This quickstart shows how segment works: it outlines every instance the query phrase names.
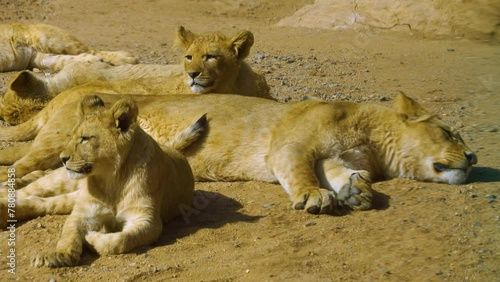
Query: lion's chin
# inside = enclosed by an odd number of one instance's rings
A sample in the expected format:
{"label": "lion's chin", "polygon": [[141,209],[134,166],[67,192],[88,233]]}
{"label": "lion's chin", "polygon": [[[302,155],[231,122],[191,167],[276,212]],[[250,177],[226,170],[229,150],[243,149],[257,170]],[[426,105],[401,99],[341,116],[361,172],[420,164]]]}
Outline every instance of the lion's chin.
{"label": "lion's chin", "polygon": [[73,180],[84,178],[89,175],[91,169],[90,167],[86,167],[78,170],[73,170],[67,167],[66,167],[69,179],[75,179]]}
{"label": "lion's chin", "polygon": [[73,171],[68,170],[68,172],[67,170],[68,176],[69,178],[74,180],[79,179],[86,177],[86,174],[80,173]]}
{"label": "lion's chin", "polygon": [[453,185],[457,185],[465,183],[469,174],[471,170],[471,167],[465,170],[463,169],[451,169],[443,173],[442,177],[444,180],[443,182]]}
{"label": "lion's chin", "polygon": [[206,88],[202,86],[197,84],[194,84],[190,86],[191,91],[194,93],[204,94],[204,93],[208,92]]}
{"label": "lion's chin", "polygon": [[213,81],[196,81],[193,79],[189,79],[188,82],[188,84],[190,88],[193,93],[204,94],[210,92],[213,87],[212,86],[216,83]]}

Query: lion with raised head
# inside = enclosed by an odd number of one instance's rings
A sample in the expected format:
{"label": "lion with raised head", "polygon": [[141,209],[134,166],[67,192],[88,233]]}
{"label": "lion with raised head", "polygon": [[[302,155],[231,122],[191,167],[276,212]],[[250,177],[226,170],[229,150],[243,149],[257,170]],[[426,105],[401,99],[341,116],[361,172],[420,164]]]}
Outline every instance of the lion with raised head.
{"label": "lion with raised head", "polygon": [[[61,197],[38,199],[32,197],[18,199],[17,210],[21,216],[39,211],[43,207],[39,205],[30,210],[29,202],[38,201],[43,203],[44,209],[59,213],[71,212],[64,225],[60,239],[54,252],[38,254],[32,260],[33,265],[39,267],[45,265],[51,267],[73,266],[78,263],[84,242],[101,255],[125,253],[139,246],[150,244],[156,241],[162,232],[163,223],[176,216],[180,215],[183,207],[191,204],[194,191],[194,179],[187,160],[176,150],[166,147],[161,148],[150,136],[141,129],[137,122],[138,109],[136,103],[130,98],[120,99],[107,111],[103,102],[98,96],[85,96],[78,105],[78,121],[65,148],[60,155],[64,168],[54,172],[59,181],[43,178],[39,179],[37,185],[46,185],[55,188],[62,185],[64,190],[74,190],[72,197]],[[62,180],[65,169],[70,179]]]}
{"label": "lion with raised head", "polygon": [[181,65],[151,65],[145,64],[114,66],[104,63],[76,63],[67,66],[57,74],[47,77],[42,77],[30,71],[23,71],[15,75],[9,84],[6,92],[0,102],[0,117],[11,125],[15,125],[26,121],[40,111],[53,97],[66,90],[80,93],[78,95],[100,92],[104,93],[167,94],[204,94],[209,93],[234,94],[272,99],[264,76],[255,72],[244,60],[248,55],[255,39],[250,31],[241,31],[229,38],[218,32],[210,32],[197,35],[181,26],[177,29],[176,46],[186,52]]}
{"label": "lion with raised head", "polygon": [[[329,213],[337,211],[339,207],[364,210],[372,207],[372,196],[371,185],[373,181],[396,177],[453,184],[464,184],[473,164],[477,164],[477,157],[465,144],[460,135],[436,116],[426,111],[414,100],[402,94],[398,96],[395,109],[375,105],[311,100],[289,103],[281,103],[270,100],[229,95],[153,96],[137,101],[142,110],[139,120],[143,129],[161,144],[168,142],[177,132],[175,128],[188,123],[195,117],[207,113],[208,130],[201,138],[181,151],[187,158],[197,180],[229,181],[253,180],[280,183],[291,198],[294,208],[306,210],[311,213]],[[52,168],[58,165],[57,155],[64,145],[64,133],[73,126],[74,105],[69,104],[60,109],[43,128],[36,138],[30,152],[12,166],[17,170],[21,169],[23,175],[32,171]],[[104,101],[114,101],[118,96],[102,95]],[[57,122],[64,119],[64,125]]]}
{"label": "lion with raised head", "polygon": [[44,24],[29,24],[12,23],[8,24],[0,24],[0,72],[15,71],[36,68],[58,70],[62,69],[66,65],[75,62],[94,62],[103,61],[114,65],[131,64],[137,63],[137,58],[133,57],[130,53],[122,51],[98,51],[90,49],[77,39],[58,27]]}

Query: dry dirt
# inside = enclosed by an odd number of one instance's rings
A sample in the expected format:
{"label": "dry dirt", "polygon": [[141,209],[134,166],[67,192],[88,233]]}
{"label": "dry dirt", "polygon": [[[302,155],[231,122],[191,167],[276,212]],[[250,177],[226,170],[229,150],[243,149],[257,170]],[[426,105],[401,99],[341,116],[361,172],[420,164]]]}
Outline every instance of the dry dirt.
{"label": "dry dirt", "polygon": [[[469,183],[462,185],[447,185],[396,179],[375,184],[376,204],[374,210],[339,216],[316,216],[292,210],[284,190],[278,185],[254,182],[216,183],[198,183],[194,215],[168,223],[158,244],[129,254],[102,257],[86,252],[79,266],[55,269],[29,267],[29,259],[33,254],[55,248],[65,216],[48,216],[20,224],[16,230],[16,275],[8,273],[7,247],[8,231],[0,232],[0,281],[9,281],[272,281],[288,280],[293,281],[500,281],[498,193],[500,189],[499,134],[500,53],[499,44],[459,39],[434,40],[397,34],[326,30],[275,26],[277,22],[312,1],[255,0],[251,1],[155,0],[144,1],[0,0],[0,22],[43,22],[63,27],[94,48],[132,51],[147,63],[176,63],[182,55],[172,47],[175,28],[181,24],[196,32],[219,30],[231,34],[243,28],[254,32],[256,41],[248,61],[266,76],[275,97],[285,101],[300,99],[304,95],[316,95],[323,98],[385,104],[390,105],[398,91],[403,91],[434,111],[460,130],[464,139],[478,155],[479,163],[472,171]],[[4,87],[12,73],[0,74],[0,87]]]}

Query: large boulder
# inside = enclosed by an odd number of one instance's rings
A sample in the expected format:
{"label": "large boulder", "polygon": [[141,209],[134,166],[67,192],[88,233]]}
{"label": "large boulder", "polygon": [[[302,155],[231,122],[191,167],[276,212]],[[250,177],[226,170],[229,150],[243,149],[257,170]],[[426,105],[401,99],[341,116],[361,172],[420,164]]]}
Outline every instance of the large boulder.
{"label": "large boulder", "polygon": [[316,0],[314,4],[305,6],[297,11],[294,15],[284,18],[277,24],[281,26],[300,26],[313,28],[334,29],[350,29],[350,28],[373,31],[382,30],[401,31],[413,34],[420,34],[427,37],[461,37],[477,39],[500,39],[500,0],[461,0],[457,1],[441,0],[402,0],[398,1],[366,0]]}

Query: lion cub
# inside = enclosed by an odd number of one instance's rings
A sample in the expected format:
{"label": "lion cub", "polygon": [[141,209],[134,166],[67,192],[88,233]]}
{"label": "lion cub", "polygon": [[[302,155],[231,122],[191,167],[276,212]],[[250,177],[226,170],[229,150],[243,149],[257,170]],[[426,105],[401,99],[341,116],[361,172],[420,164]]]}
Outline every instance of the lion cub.
{"label": "lion cub", "polygon": [[135,64],[138,60],[129,53],[121,51],[112,52],[108,51],[98,51],[90,49],[74,37],[63,30],[54,26],[43,24],[26,24],[12,23],[10,24],[0,24],[0,72],[14,71],[35,68],[48,68],[56,71],[61,69],[67,64],[74,62],[96,62],[101,60],[114,65],[130,64]]}
{"label": "lion cub", "polygon": [[74,128],[69,142],[60,157],[71,180],[66,180],[64,185],[76,184],[81,188],[73,193],[78,193],[78,201],[74,201],[74,208],[64,225],[61,237],[57,245],[56,251],[37,255],[32,260],[32,264],[37,267],[45,265],[51,267],[71,266],[78,263],[84,242],[101,255],[125,253],[141,245],[150,244],[157,240],[161,233],[164,222],[180,214],[179,205],[191,205],[194,191],[194,182],[192,172],[188,163],[182,155],[173,149],[162,148],[147,134],[139,126],[137,122],[138,109],[136,103],[129,98],[118,100],[109,111],[105,109],[103,101],[98,96],[86,96],[80,101],[79,110],[80,120]]}
{"label": "lion cub", "polygon": [[27,70],[14,75],[3,96],[0,95],[0,118],[11,125],[15,125],[25,122],[42,110],[46,104],[60,93],[64,95],[80,95],[96,93],[149,94],[205,94],[209,93],[234,94],[272,99],[269,87],[263,75],[256,72],[245,61],[254,42],[254,36],[250,31],[244,30],[238,32],[231,37],[227,37],[219,32],[211,32],[196,34],[180,26],[177,30],[175,41],[178,48],[184,51],[184,56],[180,65],[165,65],[143,64],[113,66],[101,62],[83,63],[79,62],[67,65],[57,74],[47,77],[41,77]]}

